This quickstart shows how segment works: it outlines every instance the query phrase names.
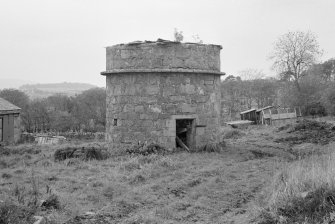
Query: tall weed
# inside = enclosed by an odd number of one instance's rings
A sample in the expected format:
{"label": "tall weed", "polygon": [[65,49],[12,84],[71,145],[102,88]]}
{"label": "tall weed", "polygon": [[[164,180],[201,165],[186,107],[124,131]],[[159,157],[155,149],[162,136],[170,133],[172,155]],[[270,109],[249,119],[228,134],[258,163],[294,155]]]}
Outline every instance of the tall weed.
{"label": "tall weed", "polygon": [[[303,223],[321,223],[326,219],[328,220],[335,211],[335,165],[334,161],[335,157],[335,153],[331,153],[326,155],[315,155],[303,160],[300,160],[288,165],[280,172],[276,175],[269,189],[268,204],[267,208],[263,211],[262,216],[277,220],[279,223]],[[280,222],[278,220],[287,220]]]}

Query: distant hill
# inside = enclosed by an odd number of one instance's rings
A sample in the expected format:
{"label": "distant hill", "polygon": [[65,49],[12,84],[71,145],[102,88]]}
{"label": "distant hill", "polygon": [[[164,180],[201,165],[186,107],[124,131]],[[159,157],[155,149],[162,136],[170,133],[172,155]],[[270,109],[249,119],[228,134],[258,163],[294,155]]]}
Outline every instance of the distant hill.
{"label": "distant hill", "polygon": [[24,92],[32,99],[41,98],[45,98],[49,96],[57,94],[61,94],[69,96],[74,96],[77,94],[79,94],[84,91],[92,88],[96,88],[97,86],[91,84],[81,83],[69,83],[65,82],[63,83],[59,83],[37,84],[28,84],[20,86],[19,89]]}
{"label": "distant hill", "polygon": [[33,82],[29,80],[13,79],[12,79],[4,78],[6,79],[0,78],[0,90],[3,89],[7,89],[12,88],[17,89],[21,86],[25,84],[32,84]]}

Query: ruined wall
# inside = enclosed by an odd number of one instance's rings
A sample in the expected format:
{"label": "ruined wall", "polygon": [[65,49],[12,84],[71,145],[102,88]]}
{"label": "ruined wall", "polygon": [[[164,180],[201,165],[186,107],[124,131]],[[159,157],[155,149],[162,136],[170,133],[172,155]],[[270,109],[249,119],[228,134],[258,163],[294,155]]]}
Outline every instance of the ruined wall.
{"label": "ruined wall", "polygon": [[175,147],[176,129],[176,119],[195,119],[195,146],[200,146],[214,140],[220,126],[221,95],[220,88],[220,60],[219,56],[220,46],[212,45],[184,44],[169,42],[164,44],[152,43],[146,43],[130,45],[118,45],[107,48],[107,56],[106,71],[101,74],[106,75],[107,111],[106,137],[108,141],[116,144],[133,143],[140,141],[156,142],[170,148]]}
{"label": "ruined wall", "polygon": [[178,42],[171,42],[167,41],[167,42],[142,43],[124,44],[112,46],[106,48],[106,70],[129,70],[133,69],[137,70],[144,69],[190,69],[203,70],[209,72],[220,72],[220,54],[221,46],[215,45],[193,44],[182,44]]}

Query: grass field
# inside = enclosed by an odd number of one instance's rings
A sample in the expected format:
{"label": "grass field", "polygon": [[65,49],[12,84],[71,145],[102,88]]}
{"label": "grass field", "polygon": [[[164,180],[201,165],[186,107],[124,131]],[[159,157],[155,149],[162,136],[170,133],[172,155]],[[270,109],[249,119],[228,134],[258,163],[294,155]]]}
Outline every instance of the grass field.
{"label": "grass field", "polygon": [[[280,218],[285,224],[284,215],[278,212],[278,208],[283,208],[293,196],[297,197],[317,189],[331,181],[334,187],[333,166],[321,167],[309,167],[306,159],[320,160],[315,151],[323,158],[330,158],[327,153],[332,149],[332,145],[305,144],[293,145],[286,141],[277,141],[292,134],[285,131],[279,131],[276,127],[254,126],[244,130],[224,129],[226,146],[221,152],[203,153],[172,152],[167,154],[135,155],[116,155],[110,152],[111,156],[105,160],[96,160],[84,161],[78,158],[73,158],[58,162],[53,157],[54,151],[67,145],[51,146],[23,145],[9,147],[9,152],[2,153],[0,159],[0,213],[9,210],[10,205],[19,206],[21,211],[27,208],[27,212],[20,215],[26,217],[34,215],[44,216],[51,223],[65,223],[69,224],[90,223],[280,223]],[[319,178],[322,168],[327,170],[328,174]],[[317,177],[323,181],[310,182],[307,176],[313,179]],[[309,187],[301,188],[303,182],[313,184]],[[50,206],[40,206],[45,202],[55,202]],[[285,185],[277,184],[283,175]],[[306,174],[304,169],[308,169],[307,173],[314,172],[314,176]],[[23,223],[32,223],[28,218]]]}

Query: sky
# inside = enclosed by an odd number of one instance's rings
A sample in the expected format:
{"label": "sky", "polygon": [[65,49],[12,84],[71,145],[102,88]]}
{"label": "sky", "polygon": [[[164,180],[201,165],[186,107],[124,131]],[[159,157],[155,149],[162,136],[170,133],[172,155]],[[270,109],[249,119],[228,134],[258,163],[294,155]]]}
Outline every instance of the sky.
{"label": "sky", "polygon": [[237,75],[242,71],[249,69],[254,69],[262,71],[268,76],[275,76],[276,72],[271,70],[271,62],[268,58],[277,39],[282,35],[290,31],[310,31],[315,34],[320,45],[324,52],[319,62],[335,57],[335,0],[164,0],[14,0],[0,0],[0,80],[7,79],[23,80],[32,83],[77,82],[88,83],[100,86],[105,86],[105,77],[99,74],[105,70],[105,47],[137,40],[155,40],[159,38],[173,40],[175,28],[183,32],[185,42],[191,42],[195,40],[191,36],[198,35],[205,44],[215,44],[222,45],[221,56],[221,71],[229,75]]}

